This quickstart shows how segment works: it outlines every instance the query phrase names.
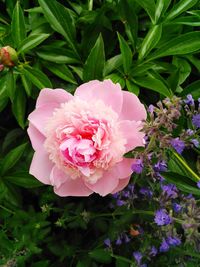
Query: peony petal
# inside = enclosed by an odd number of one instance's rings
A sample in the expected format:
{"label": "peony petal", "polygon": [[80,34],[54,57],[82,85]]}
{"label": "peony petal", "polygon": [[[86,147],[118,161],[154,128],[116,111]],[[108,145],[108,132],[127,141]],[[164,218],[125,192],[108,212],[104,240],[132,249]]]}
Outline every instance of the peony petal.
{"label": "peony petal", "polygon": [[130,180],[130,177],[120,180],[119,181],[118,186],[110,193],[112,194],[116,193],[124,189],[128,184]]}
{"label": "peony petal", "polygon": [[137,121],[146,120],[147,114],[144,106],[140,101],[138,97],[132,93],[125,91],[123,91],[123,103],[120,116],[120,119],[125,120],[133,120]]}
{"label": "peony petal", "polygon": [[124,121],[119,122],[120,131],[122,132],[123,136],[127,141],[126,148],[126,152],[127,152],[133,149],[138,146],[144,146],[144,133],[140,131],[142,127],[142,124],[139,122],[126,120]]}
{"label": "peony petal", "polygon": [[55,186],[54,187],[54,191],[57,195],[62,196],[88,196],[92,194],[94,192],[87,187],[86,186],[83,181],[82,178],[78,178],[74,180],[69,177],[63,172],[59,170],[56,168],[53,173],[53,177],[52,177],[55,183],[55,184],[60,185],[59,187]]}
{"label": "peony petal", "polygon": [[31,113],[30,113],[28,118],[32,125],[45,136],[45,125],[47,121],[53,114],[53,112],[56,107],[56,106],[52,104],[48,104],[50,105],[47,105],[40,107],[36,109]]}
{"label": "peony petal", "polygon": [[50,174],[53,167],[53,164],[49,159],[48,155],[42,146],[41,149],[35,152],[33,156],[32,162],[30,168],[29,173],[35,177],[40,181],[45,184],[50,184]]}
{"label": "peony petal", "polygon": [[118,175],[119,179],[123,179],[128,177],[129,175],[130,177],[133,172],[131,168],[131,165],[134,163],[135,159],[129,158],[124,158],[121,162],[117,163],[113,168],[113,169],[115,168],[117,172],[117,177]]}
{"label": "peony petal", "polygon": [[43,89],[42,89],[37,99],[36,106],[36,108],[40,107],[44,105],[47,105],[52,104],[57,107],[59,107],[61,103],[63,103],[67,102],[73,98],[73,96],[69,93],[62,89],[53,89],[45,88]]}
{"label": "peony petal", "polygon": [[27,130],[32,146],[35,151],[40,149],[43,144],[45,140],[45,137],[30,123],[28,128]]}
{"label": "peony petal", "polygon": [[107,171],[106,171],[100,179],[94,184],[86,183],[87,188],[88,187],[95,192],[102,196],[105,196],[113,191],[117,186],[119,182],[119,178],[118,180],[116,176],[117,173],[113,174],[113,172]]}
{"label": "peony petal", "polygon": [[105,105],[110,106],[113,110],[119,114],[121,110],[123,98],[122,100],[122,93],[121,88],[119,84],[115,84],[110,80],[106,80],[102,82],[97,80],[95,80],[84,84],[78,87],[75,92],[75,96],[77,96],[86,101],[91,101],[95,99],[99,99],[103,101]]}

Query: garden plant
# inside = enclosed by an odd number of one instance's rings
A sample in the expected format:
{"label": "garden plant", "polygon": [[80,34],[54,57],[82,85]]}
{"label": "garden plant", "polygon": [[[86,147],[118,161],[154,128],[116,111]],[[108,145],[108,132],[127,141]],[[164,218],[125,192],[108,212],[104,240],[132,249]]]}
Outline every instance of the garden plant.
{"label": "garden plant", "polygon": [[200,0],[0,0],[0,267],[146,267],[196,267],[200,266],[200,79]]}

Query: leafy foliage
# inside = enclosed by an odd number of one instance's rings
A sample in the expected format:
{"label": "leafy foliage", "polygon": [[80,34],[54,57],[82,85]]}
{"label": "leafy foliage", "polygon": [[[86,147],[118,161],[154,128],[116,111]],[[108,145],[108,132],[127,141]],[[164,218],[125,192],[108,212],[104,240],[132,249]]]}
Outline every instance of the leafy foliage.
{"label": "leafy foliage", "polygon": [[[58,198],[48,186],[44,186],[29,174],[28,170],[32,156],[32,150],[26,132],[28,114],[33,110],[37,96],[42,88],[63,88],[72,93],[79,84],[94,79],[109,79],[119,83],[123,88],[137,94],[146,105],[156,102],[164,97],[193,95],[196,101],[200,96],[200,83],[199,74],[200,66],[199,53],[200,49],[199,10],[200,4],[198,0],[182,0],[178,1],[166,0],[79,0],[75,1],[51,0],[20,0],[2,0],[0,4],[0,48],[10,46],[16,50],[18,61],[13,67],[5,67],[0,73],[0,219],[0,266],[28,266],[33,267],[62,266],[79,267],[114,266],[118,267],[135,266],[135,261],[129,257],[130,252],[127,247],[119,256],[104,248],[103,241],[108,235],[115,239],[119,232],[141,217],[152,223],[152,215],[144,214],[137,215],[123,208],[118,208],[111,213],[109,208],[110,196],[103,199],[95,195],[88,198]],[[173,156],[171,162],[171,172],[165,173],[166,179],[174,183],[184,192],[200,195],[193,176],[184,169],[185,164]],[[184,254],[184,259],[189,261],[187,266],[199,266],[199,254],[193,252],[193,248],[188,245],[155,259],[151,266],[175,266],[178,257]],[[190,165],[195,165],[199,158],[194,150]],[[137,237],[133,242],[132,250],[138,242]],[[144,249],[149,244],[144,243]],[[150,203],[148,208],[152,209]]]}

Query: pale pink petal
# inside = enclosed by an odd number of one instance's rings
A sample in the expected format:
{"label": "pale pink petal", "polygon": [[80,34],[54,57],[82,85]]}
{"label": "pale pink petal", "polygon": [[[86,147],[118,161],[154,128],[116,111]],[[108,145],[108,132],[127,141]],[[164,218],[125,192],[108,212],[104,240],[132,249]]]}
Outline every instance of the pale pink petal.
{"label": "pale pink petal", "polygon": [[35,177],[40,181],[45,184],[50,184],[50,174],[53,167],[53,163],[49,160],[48,155],[42,146],[41,149],[35,152],[33,156],[32,162],[30,168],[29,173]]}
{"label": "pale pink petal", "polygon": [[133,120],[137,121],[144,120],[146,119],[147,115],[144,105],[142,104],[141,103],[138,97],[132,93],[125,91],[123,91],[123,103],[120,116],[120,119],[125,120]]}
{"label": "pale pink petal", "polygon": [[56,106],[52,104],[48,104],[50,105],[47,105],[40,107],[36,109],[31,113],[29,115],[28,119],[35,128],[39,131],[45,136],[45,125],[47,121],[53,114],[53,112],[56,107]]}
{"label": "pale pink petal", "polygon": [[[54,182],[58,185],[60,183],[60,187],[54,186],[54,191],[57,195],[62,196],[88,196],[92,194],[94,192],[87,187],[86,186],[83,181],[82,178],[78,178],[74,180],[69,177],[67,177],[65,173],[61,171],[54,171],[53,176],[54,176],[53,178]],[[58,182],[55,181],[57,180]]]}
{"label": "pale pink petal", "polygon": [[130,180],[130,177],[120,180],[119,181],[118,186],[110,193],[112,194],[116,193],[124,189],[128,184]]}
{"label": "pale pink petal", "polygon": [[126,178],[132,174],[131,165],[134,163],[135,159],[129,158],[124,158],[121,162],[117,163],[113,168],[113,169],[115,168],[117,172],[117,177],[118,175],[119,179],[123,179]]}
{"label": "pale pink petal", "polygon": [[115,84],[110,80],[106,80],[102,82],[97,80],[95,80],[84,84],[78,87],[75,92],[75,96],[77,96],[86,101],[92,101],[98,99],[102,100],[103,101],[105,105],[110,106],[113,110],[119,114],[121,110],[123,98],[122,97],[122,92],[121,88],[119,84]]}
{"label": "pale pink petal", "polygon": [[86,183],[87,188],[88,187],[95,192],[102,196],[105,196],[113,191],[117,186],[119,182],[119,180],[116,176],[117,174],[116,172],[114,176],[113,173],[114,172],[107,171],[105,172],[104,172],[102,177],[94,184]]}
{"label": "pale pink petal", "polygon": [[119,123],[120,129],[121,133],[122,131],[123,136],[127,141],[126,148],[126,152],[127,152],[133,149],[138,146],[144,146],[144,133],[140,131],[142,127],[142,125],[140,122],[124,120]]}
{"label": "pale pink petal", "polygon": [[53,89],[45,88],[43,89],[42,89],[37,99],[36,106],[36,108],[40,107],[44,105],[47,105],[52,104],[57,107],[59,107],[61,103],[63,103],[67,102],[73,98],[73,96],[69,93],[62,89]]}
{"label": "pale pink petal", "polygon": [[45,137],[30,123],[29,122],[29,126],[27,130],[32,146],[35,151],[40,149],[43,144],[45,140]]}

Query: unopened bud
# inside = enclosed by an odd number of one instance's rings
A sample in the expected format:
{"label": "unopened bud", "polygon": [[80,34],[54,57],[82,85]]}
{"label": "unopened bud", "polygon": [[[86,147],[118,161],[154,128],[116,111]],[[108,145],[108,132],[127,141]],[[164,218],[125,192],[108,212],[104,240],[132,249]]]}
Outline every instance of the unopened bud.
{"label": "unopened bud", "polygon": [[16,65],[18,61],[18,58],[17,53],[12,47],[8,46],[1,48],[0,51],[0,64],[8,67],[12,67]]}
{"label": "unopened bud", "polygon": [[4,67],[4,65],[0,64],[0,72],[3,71]]}

